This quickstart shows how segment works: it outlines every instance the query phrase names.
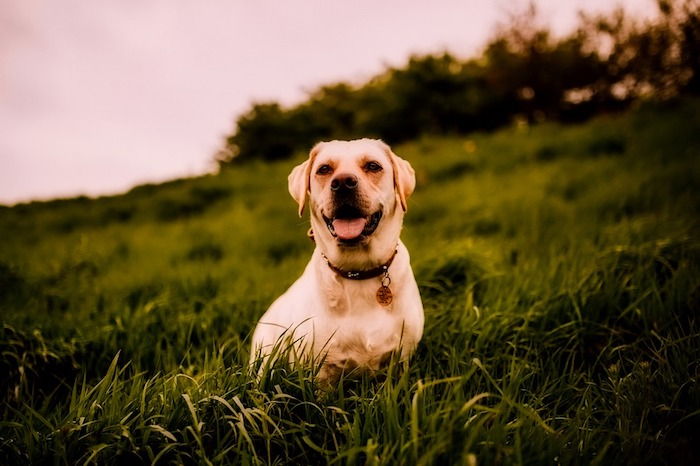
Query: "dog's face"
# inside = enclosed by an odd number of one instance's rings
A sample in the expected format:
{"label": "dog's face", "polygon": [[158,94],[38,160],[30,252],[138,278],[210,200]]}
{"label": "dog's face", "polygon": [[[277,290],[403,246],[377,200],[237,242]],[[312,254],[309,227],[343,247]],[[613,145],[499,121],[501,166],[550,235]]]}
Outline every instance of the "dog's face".
{"label": "dog's face", "polygon": [[407,200],[415,187],[415,174],[409,163],[394,154],[386,144],[378,140],[363,139],[351,141],[335,141],[320,143],[310,152],[309,159],[294,169],[289,177],[289,191],[298,203],[300,216],[308,199],[315,238],[326,255],[335,262],[343,262],[347,265],[362,266],[359,262],[364,255],[371,262],[375,254],[385,255],[385,249],[395,247],[400,231]]}

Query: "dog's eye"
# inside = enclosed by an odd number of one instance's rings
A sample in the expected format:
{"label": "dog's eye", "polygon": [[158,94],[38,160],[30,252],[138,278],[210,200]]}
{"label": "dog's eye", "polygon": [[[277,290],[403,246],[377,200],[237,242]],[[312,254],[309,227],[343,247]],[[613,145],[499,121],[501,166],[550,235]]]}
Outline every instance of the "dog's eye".
{"label": "dog's eye", "polygon": [[326,164],[323,164],[325,165],[321,165],[317,170],[316,173],[320,175],[327,175],[331,173],[332,172],[332,168],[330,165]]}
{"label": "dog's eye", "polygon": [[382,166],[378,163],[372,161],[365,164],[364,169],[367,171],[374,172],[378,172],[382,170]]}

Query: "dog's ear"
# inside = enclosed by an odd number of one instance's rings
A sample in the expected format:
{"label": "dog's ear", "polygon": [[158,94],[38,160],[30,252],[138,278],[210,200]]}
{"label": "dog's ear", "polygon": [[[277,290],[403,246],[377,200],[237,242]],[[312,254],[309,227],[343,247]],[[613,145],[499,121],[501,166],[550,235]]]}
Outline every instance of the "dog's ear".
{"label": "dog's ear", "polygon": [[300,217],[302,216],[308,193],[310,189],[310,173],[313,162],[316,156],[320,150],[323,143],[318,143],[311,151],[307,160],[294,168],[288,177],[288,190],[292,197],[298,204],[298,213]]}
{"label": "dog's ear", "polygon": [[409,162],[403,159],[394,153],[388,145],[381,141],[379,141],[389,157],[392,163],[394,180],[394,186],[399,198],[404,213],[407,209],[407,200],[414,191],[416,182],[415,172]]}

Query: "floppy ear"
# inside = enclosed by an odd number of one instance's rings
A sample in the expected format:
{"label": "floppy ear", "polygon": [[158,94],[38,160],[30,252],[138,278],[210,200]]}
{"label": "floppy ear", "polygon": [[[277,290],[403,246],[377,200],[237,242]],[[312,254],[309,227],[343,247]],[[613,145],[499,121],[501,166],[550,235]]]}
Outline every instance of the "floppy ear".
{"label": "floppy ear", "polygon": [[407,200],[414,191],[416,182],[415,172],[409,162],[396,155],[387,144],[380,142],[390,159],[393,167],[394,179],[394,186],[400,200],[401,206],[404,212],[407,210]]}
{"label": "floppy ear", "polygon": [[292,197],[298,204],[298,213],[300,217],[302,216],[307,197],[310,187],[310,173],[313,162],[323,143],[318,143],[311,151],[309,155],[309,159],[294,168],[288,177],[288,190]]}

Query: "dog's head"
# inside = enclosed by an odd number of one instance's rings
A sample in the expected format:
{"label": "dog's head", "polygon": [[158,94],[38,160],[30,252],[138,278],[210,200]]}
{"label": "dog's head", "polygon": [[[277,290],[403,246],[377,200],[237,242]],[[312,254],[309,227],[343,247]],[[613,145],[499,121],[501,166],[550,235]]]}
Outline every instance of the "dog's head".
{"label": "dog's head", "polygon": [[308,199],[311,215],[311,221],[316,240],[324,253],[338,266],[357,267],[373,266],[393,248],[398,240],[407,200],[415,188],[415,173],[408,162],[398,157],[383,141],[367,139],[349,141],[335,141],[318,143],[311,151],[308,160],[293,169],[289,177],[289,191],[299,206],[300,217]]}

